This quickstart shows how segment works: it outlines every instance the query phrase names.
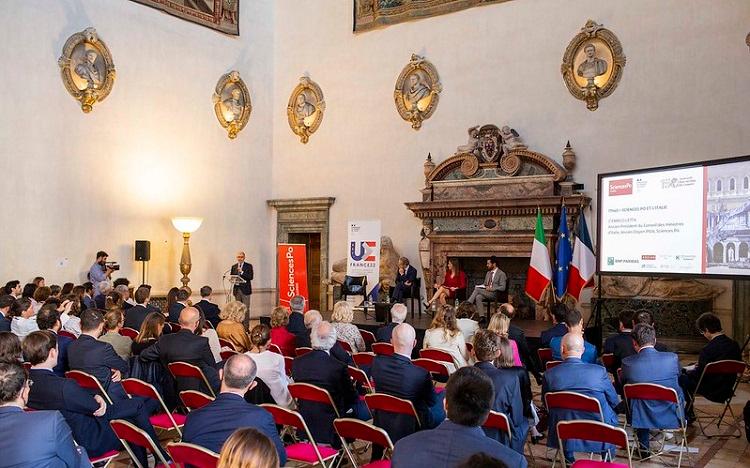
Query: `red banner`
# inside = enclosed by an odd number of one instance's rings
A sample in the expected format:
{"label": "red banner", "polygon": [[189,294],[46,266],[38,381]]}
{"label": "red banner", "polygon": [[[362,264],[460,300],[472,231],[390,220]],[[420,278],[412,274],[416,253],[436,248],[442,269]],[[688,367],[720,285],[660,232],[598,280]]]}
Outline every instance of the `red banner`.
{"label": "red banner", "polygon": [[302,295],[305,299],[305,311],[308,311],[309,298],[307,280],[306,247],[304,244],[278,244],[278,257],[279,299],[279,304],[285,307],[289,307],[291,298],[296,295]]}

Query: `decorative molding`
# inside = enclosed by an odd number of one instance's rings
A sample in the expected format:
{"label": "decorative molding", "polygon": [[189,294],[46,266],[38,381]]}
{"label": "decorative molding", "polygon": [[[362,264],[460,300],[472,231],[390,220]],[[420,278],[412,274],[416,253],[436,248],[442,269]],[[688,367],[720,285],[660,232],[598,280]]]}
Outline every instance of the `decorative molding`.
{"label": "decorative molding", "polygon": [[159,10],[167,14],[231,35],[239,36],[239,8],[240,0],[191,0],[187,1],[165,0],[130,0]]}
{"label": "decorative molding", "polygon": [[251,98],[248,90],[238,71],[231,71],[221,77],[217,83],[212,99],[214,104],[214,109],[216,117],[223,128],[227,129],[229,138],[234,139],[237,135],[246,125],[252,111]]}
{"label": "decorative molding", "polygon": [[71,95],[81,104],[81,108],[84,113],[90,113],[95,104],[104,100],[111,92],[116,74],[112,56],[108,48],[92,26],[70,36],[64,44],[62,54],[58,60],[64,86]]}

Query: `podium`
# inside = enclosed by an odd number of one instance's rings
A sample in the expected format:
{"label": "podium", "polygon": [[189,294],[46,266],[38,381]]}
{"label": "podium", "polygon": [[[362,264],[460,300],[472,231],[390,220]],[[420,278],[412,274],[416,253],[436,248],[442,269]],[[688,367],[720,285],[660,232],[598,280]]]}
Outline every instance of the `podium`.
{"label": "podium", "polygon": [[226,277],[230,285],[231,285],[226,294],[226,304],[232,301],[234,297],[233,292],[236,285],[246,284],[246,281],[239,275],[230,275]]}

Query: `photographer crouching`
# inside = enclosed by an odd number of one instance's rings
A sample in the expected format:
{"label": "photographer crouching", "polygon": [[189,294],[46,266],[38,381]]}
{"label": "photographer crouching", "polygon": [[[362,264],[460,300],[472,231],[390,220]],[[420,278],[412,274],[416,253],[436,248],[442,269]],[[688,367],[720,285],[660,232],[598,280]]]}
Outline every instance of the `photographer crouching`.
{"label": "photographer crouching", "polygon": [[96,261],[91,267],[88,274],[89,280],[93,285],[94,293],[95,296],[101,294],[99,284],[106,281],[109,282],[111,278],[112,272],[119,270],[120,266],[115,262],[107,262],[108,254],[102,250],[96,253]]}

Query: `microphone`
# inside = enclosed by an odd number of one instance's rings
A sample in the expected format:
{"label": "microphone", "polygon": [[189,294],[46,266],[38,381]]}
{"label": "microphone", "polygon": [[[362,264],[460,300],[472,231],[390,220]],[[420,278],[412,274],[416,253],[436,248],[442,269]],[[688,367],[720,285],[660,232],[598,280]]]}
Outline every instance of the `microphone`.
{"label": "microphone", "polygon": [[231,272],[231,267],[223,273],[223,278],[226,278],[227,274]]}

